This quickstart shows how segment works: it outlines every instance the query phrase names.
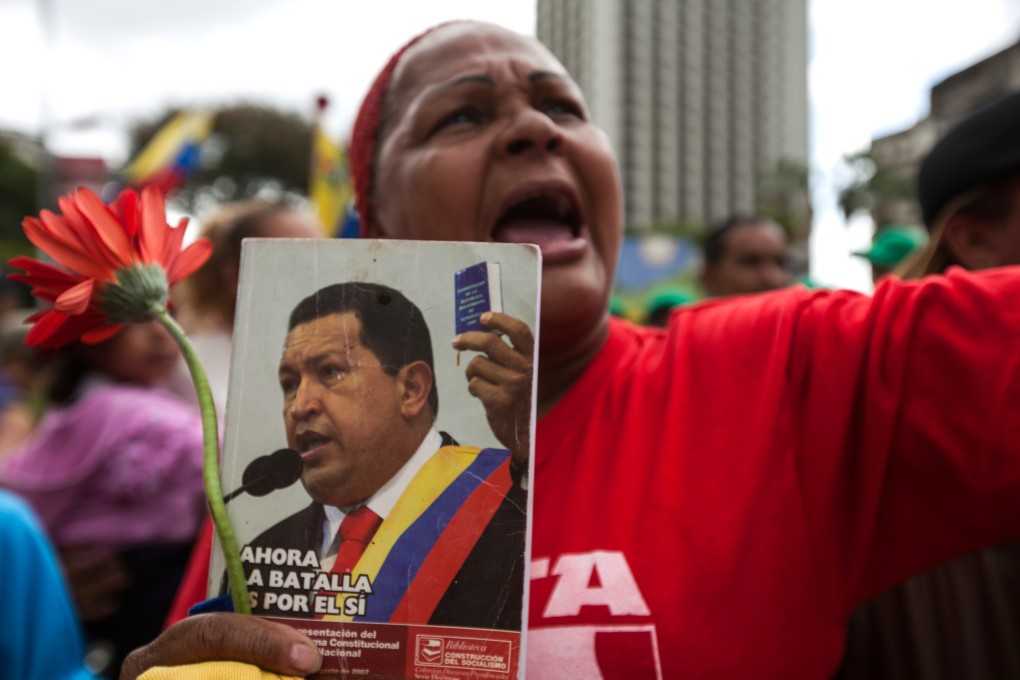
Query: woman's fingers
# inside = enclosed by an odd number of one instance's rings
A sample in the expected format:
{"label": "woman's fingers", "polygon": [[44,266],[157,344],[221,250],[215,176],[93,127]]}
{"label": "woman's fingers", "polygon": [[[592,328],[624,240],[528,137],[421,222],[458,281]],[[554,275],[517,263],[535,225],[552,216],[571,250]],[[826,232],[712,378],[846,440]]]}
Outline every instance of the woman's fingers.
{"label": "woman's fingers", "polygon": [[313,642],[295,629],[252,616],[219,613],[194,616],[173,625],[151,643],[132,652],[123,665],[120,680],[134,680],[147,669],[157,666],[172,666],[192,664],[215,660],[244,662],[266,670],[284,675],[302,677],[318,671],[321,666],[321,658]]}

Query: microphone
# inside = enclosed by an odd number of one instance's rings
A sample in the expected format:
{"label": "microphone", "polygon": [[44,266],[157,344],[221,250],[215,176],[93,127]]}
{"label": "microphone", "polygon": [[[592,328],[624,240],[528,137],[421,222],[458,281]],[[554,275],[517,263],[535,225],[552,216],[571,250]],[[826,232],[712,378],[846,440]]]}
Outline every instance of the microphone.
{"label": "microphone", "polygon": [[242,493],[247,493],[252,496],[259,497],[265,496],[274,491],[288,487],[299,479],[303,470],[303,462],[299,454],[292,449],[286,448],[255,459],[247,466],[242,475],[242,486],[224,497],[224,503],[228,502]]}

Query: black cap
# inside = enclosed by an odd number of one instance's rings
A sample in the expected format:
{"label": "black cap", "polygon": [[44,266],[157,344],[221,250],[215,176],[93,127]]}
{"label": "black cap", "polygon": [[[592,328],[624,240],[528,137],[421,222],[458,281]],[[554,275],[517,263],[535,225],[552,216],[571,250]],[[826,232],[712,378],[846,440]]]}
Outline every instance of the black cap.
{"label": "black cap", "polygon": [[1020,92],[1015,92],[980,109],[959,123],[940,139],[922,163],[918,177],[918,191],[924,221],[930,230],[941,211],[948,203],[966,191],[1020,172]]}

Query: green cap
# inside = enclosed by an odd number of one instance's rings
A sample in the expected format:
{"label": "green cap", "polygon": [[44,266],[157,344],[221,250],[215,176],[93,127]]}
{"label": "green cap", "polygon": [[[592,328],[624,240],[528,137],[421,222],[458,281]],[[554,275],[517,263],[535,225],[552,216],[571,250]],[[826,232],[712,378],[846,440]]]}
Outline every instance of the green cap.
{"label": "green cap", "polygon": [[646,305],[646,311],[649,316],[661,307],[670,308],[694,302],[697,298],[691,292],[676,288],[665,288],[657,291],[651,296]]}
{"label": "green cap", "polygon": [[629,313],[628,304],[620,297],[616,295],[612,295],[610,299],[609,310],[611,315],[621,318],[627,318]]}
{"label": "green cap", "polygon": [[919,227],[901,224],[892,224],[881,228],[875,235],[871,246],[868,250],[853,252],[854,255],[867,259],[873,264],[888,268],[897,265],[916,250],[924,246],[928,239],[927,231]]}

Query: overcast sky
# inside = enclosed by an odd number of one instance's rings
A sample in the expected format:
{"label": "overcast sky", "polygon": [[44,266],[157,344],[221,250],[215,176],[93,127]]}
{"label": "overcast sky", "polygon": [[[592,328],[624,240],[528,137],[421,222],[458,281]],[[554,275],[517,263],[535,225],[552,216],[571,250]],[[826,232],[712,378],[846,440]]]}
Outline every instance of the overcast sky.
{"label": "overcast sky", "polygon": [[[36,133],[45,119],[51,121],[53,147],[60,152],[102,155],[116,165],[126,153],[125,124],[169,107],[243,100],[264,101],[310,113],[315,95],[325,92],[333,102],[327,124],[337,136],[347,133],[354,111],[372,76],[393,50],[422,28],[450,18],[480,18],[526,33],[534,33],[534,0],[174,0],[48,0],[48,13],[32,0],[0,0],[0,127]],[[833,171],[843,155],[866,147],[871,137],[906,127],[927,113],[929,87],[955,71],[1020,39],[1020,0],[810,0],[811,59],[809,69],[812,159],[816,220],[812,251],[814,274],[826,283],[867,288],[866,268],[846,253],[868,242],[870,225],[862,222],[845,229],[833,206]],[[67,125],[91,117],[91,129],[70,129]],[[49,16],[50,31],[43,31],[42,15]]]}

